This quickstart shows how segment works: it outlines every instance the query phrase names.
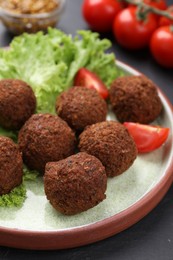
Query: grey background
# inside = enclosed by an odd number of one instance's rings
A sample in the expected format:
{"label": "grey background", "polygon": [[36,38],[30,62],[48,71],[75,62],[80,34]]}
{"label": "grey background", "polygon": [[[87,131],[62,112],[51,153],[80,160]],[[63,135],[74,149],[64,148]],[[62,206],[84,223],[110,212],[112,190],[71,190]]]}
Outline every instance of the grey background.
{"label": "grey background", "polygon": [[[77,248],[65,250],[43,251],[22,250],[4,247],[0,247],[0,260],[15,259],[57,259],[76,260],[102,259],[135,260],[173,260],[173,187],[171,187],[164,198],[155,209],[144,218],[136,224],[128,229],[112,237],[93,244]],[[173,103],[173,70],[164,69],[154,62],[148,50],[133,52],[126,51],[117,45],[111,34],[106,35],[101,35],[101,37],[107,37],[113,41],[112,51],[114,51],[118,59],[130,65],[144,73],[156,82]],[[81,14],[81,8],[82,0],[67,0],[66,10],[58,27],[66,33],[70,33],[74,35],[77,29],[88,29],[87,25],[84,21]],[[1,24],[0,26],[0,46],[6,46],[11,42],[12,37]],[[173,0],[168,0],[167,4],[173,4]]]}

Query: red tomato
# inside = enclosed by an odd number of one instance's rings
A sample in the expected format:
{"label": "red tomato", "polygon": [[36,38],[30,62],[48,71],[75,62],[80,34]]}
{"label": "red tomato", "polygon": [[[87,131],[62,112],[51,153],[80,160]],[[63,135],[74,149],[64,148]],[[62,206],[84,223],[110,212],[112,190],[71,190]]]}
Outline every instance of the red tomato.
{"label": "red tomato", "polygon": [[111,31],[114,18],[123,8],[123,4],[121,1],[117,0],[84,0],[83,2],[82,9],[83,15],[85,19],[92,29],[99,32],[104,32]]}
{"label": "red tomato", "polygon": [[148,45],[152,34],[157,27],[157,20],[153,14],[149,14],[145,20],[139,20],[137,17],[137,8],[131,6],[121,11],[115,18],[113,26],[113,31],[116,39],[119,44],[128,49],[134,50],[138,49],[142,49]]}
{"label": "red tomato", "polygon": [[124,124],[133,138],[135,142],[139,153],[144,153],[152,151],[160,147],[166,140],[168,136],[169,132],[169,128],[163,128],[159,126],[144,125],[142,124],[135,123],[129,122],[125,122]]}
{"label": "red tomato", "polygon": [[163,66],[169,68],[173,68],[173,31],[172,31],[170,26],[164,26],[159,28],[153,33],[150,44],[150,49],[153,56],[158,63]]}
{"label": "red tomato", "polygon": [[83,86],[88,88],[92,88],[98,91],[98,92],[102,98],[106,99],[108,96],[108,90],[107,88],[98,76],[94,73],[85,68],[81,68],[77,73],[74,80],[74,85],[77,86]]}
{"label": "red tomato", "polygon": [[[173,20],[170,19],[166,17],[162,16],[161,18],[160,16],[159,25],[160,26],[170,25],[173,24]],[[171,14],[173,17],[173,5],[172,5],[168,7],[167,12]]]}

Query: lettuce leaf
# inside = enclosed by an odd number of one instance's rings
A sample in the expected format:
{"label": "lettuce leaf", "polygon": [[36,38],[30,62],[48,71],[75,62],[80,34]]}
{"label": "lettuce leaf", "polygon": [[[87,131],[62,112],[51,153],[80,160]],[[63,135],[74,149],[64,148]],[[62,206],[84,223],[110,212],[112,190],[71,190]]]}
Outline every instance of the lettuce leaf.
{"label": "lettuce leaf", "polygon": [[15,38],[12,42],[9,49],[0,51],[0,79],[5,78],[17,78],[25,81],[30,84],[34,91],[37,99],[37,112],[46,112],[55,113],[55,101],[57,96],[64,90],[72,86],[74,77],[79,68],[85,67],[98,74],[108,87],[115,78],[119,76],[120,72],[115,63],[115,57],[113,53],[104,53],[111,45],[110,41],[106,39],[101,40],[98,33],[94,33],[90,31],[79,31],[74,38],[70,35],[67,35],[60,30],[49,28],[48,34],[43,34],[41,31],[36,34],[24,34]]}
{"label": "lettuce leaf", "polygon": [[0,196],[0,207],[18,207],[22,206],[26,198],[26,189],[24,184],[22,184],[19,186],[14,188],[10,193],[3,195]]}
{"label": "lettuce leaf", "polygon": [[16,187],[10,192],[7,194],[1,195],[0,198],[0,207],[21,207],[23,204],[26,198],[27,197],[26,192],[25,182],[28,181],[35,181],[37,177],[40,174],[36,171],[32,171],[28,169],[24,164],[23,167],[23,183],[20,185]]}
{"label": "lettuce leaf", "polygon": [[38,176],[39,176],[39,172],[38,172],[35,170],[29,170],[26,166],[25,164],[23,167],[23,172],[24,176],[23,174],[23,180],[26,181],[35,181]]}
{"label": "lettuce leaf", "polygon": [[18,134],[17,131],[7,130],[1,127],[0,128],[0,136],[5,136],[10,138],[15,142],[17,143]]}

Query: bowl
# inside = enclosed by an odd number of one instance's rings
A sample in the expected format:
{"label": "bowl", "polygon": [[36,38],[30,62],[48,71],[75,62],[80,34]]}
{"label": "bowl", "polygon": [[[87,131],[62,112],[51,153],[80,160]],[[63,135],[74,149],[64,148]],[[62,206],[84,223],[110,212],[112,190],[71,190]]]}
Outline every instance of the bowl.
{"label": "bowl", "polygon": [[48,27],[56,27],[56,26],[59,21],[64,10],[66,0],[56,0],[57,4],[58,4],[56,8],[49,12],[31,13],[22,13],[16,12],[12,10],[4,8],[3,8],[1,4],[0,11],[0,18],[2,22],[6,27],[9,31],[16,35],[17,35],[21,34],[25,32],[30,33],[35,33],[39,31],[46,31]]}

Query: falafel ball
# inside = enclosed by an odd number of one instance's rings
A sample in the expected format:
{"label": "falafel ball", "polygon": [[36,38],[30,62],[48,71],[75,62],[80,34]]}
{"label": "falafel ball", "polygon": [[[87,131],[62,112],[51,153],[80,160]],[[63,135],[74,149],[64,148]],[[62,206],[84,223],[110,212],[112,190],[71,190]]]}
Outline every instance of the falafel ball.
{"label": "falafel ball", "polygon": [[34,93],[32,89],[28,84],[21,80],[15,79],[5,79],[0,81],[0,125],[5,128],[7,129],[16,130],[20,129],[25,122],[35,111],[36,107],[36,99]]}
{"label": "falafel ball", "polygon": [[23,164],[21,152],[19,151],[18,147],[10,138],[2,136],[0,136],[0,195],[6,194],[8,193],[14,188],[22,183],[23,171]]}
{"label": "falafel ball", "polygon": [[82,130],[88,125],[90,125],[98,122],[105,121],[107,113],[107,105],[105,101],[98,93],[95,89],[90,89],[83,87],[76,86],[71,88],[67,91],[63,92],[57,99],[56,104],[56,110],[57,114],[69,124],[73,129],[81,131]]}
{"label": "falafel ball", "polygon": [[87,127],[81,134],[79,137],[79,148],[81,152],[86,152],[98,158],[102,163],[105,167],[106,171],[108,177],[113,177],[121,174],[129,168],[133,163],[137,155],[137,150],[136,145],[125,126],[120,123],[113,121],[106,121],[104,122],[98,123]]}
{"label": "falafel ball", "polygon": [[24,125],[19,132],[18,140],[19,144],[19,149],[22,151],[24,163],[30,168],[38,171],[44,173],[46,163],[48,162],[61,160],[69,156],[74,153],[75,145],[76,140],[75,135],[71,128],[67,124],[67,123],[57,116],[53,115],[46,113],[48,114],[36,114],[32,115],[28,121]]}
{"label": "falafel ball", "polygon": [[132,122],[136,122],[140,123],[147,124],[151,122],[156,119],[161,112],[162,108],[162,104],[155,85],[151,80],[146,77],[141,75],[142,76],[127,76],[121,77],[115,80],[112,84],[109,91],[110,99],[112,106],[114,112],[120,122],[130,121]]}
{"label": "falafel ball", "polygon": [[55,209],[66,215],[73,215],[87,210],[95,206],[105,199],[106,197],[105,193],[107,185],[107,178],[104,166],[102,164],[97,158],[86,153],[78,153],[58,162],[47,163],[46,166],[44,178],[44,185],[45,191],[47,198]]}

